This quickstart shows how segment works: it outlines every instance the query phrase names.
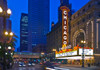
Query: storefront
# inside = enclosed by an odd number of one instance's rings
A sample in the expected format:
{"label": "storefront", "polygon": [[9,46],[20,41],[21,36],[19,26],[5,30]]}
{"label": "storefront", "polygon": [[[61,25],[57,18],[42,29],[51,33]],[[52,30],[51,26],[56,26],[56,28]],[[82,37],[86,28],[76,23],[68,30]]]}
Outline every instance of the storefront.
{"label": "storefront", "polygon": [[[72,49],[67,49],[61,48],[63,49],[58,52],[56,50],[56,57],[55,55],[56,59],[64,60],[63,59],[67,60],[66,64],[67,63],[68,64],[72,64],[81,65],[82,63],[82,58],[83,60],[82,55],[83,53],[84,57],[84,63],[87,64],[89,63],[92,64],[94,63],[93,48],[91,48],[85,47],[84,50],[84,55],[83,52],[83,48],[78,46],[77,46]],[[68,46],[67,45],[67,47],[68,47]]]}

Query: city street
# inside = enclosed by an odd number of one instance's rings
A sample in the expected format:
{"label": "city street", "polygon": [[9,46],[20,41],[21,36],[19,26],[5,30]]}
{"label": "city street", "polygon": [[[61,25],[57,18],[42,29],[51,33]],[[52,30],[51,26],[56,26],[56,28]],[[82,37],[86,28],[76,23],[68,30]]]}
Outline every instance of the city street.
{"label": "city street", "polygon": [[[100,70],[100,68],[95,66],[87,67],[82,68],[82,67],[69,66],[63,65],[64,66],[60,65],[59,67],[55,67],[55,70]],[[14,64],[13,68],[11,69],[7,69],[10,70],[44,70],[41,65],[37,64],[34,66],[29,66],[31,67],[27,66],[23,67],[19,67],[18,64]]]}
{"label": "city street", "polygon": [[11,68],[13,69],[7,69],[10,70],[42,70],[41,66],[39,65],[32,66],[28,67],[28,66],[23,67],[19,67],[18,64],[13,64],[15,65]]}

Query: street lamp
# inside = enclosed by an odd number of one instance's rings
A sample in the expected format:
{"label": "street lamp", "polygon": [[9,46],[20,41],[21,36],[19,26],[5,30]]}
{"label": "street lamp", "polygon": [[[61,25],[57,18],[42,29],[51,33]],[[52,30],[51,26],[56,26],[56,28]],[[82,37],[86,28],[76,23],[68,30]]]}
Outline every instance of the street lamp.
{"label": "street lamp", "polygon": [[14,35],[11,31],[10,33],[6,31],[4,34],[7,36],[13,36]]}
{"label": "street lamp", "polygon": [[13,55],[13,53],[10,54]]}
{"label": "street lamp", "polygon": [[[0,6],[0,17],[3,17],[3,32],[6,32],[3,34],[4,38],[5,38],[7,37],[5,36],[10,36],[14,34],[11,33],[11,35],[8,34],[10,33],[6,31],[6,18],[9,18],[11,13],[11,10],[9,9],[5,11],[6,10],[3,10]],[[3,64],[4,62],[3,66],[3,70],[6,70],[6,56],[4,55],[8,54],[6,52],[6,48],[5,50],[6,46],[6,40],[4,39],[4,43],[3,52]]]}
{"label": "street lamp", "polygon": [[7,30],[5,33],[6,37],[8,34]]}
{"label": "street lamp", "polygon": [[11,46],[8,46],[8,50],[11,50]]}
{"label": "street lamp", "polygon": [[44,55],[44,52],[41,52],[41,55]]}
{"label": "street lamp", "polygon": [[11,13],[11,10],[9,8],[7,11],[8,15],[12,14]]}
{"label": "street lamp", "polygon": [[0,6],[0,14],[1,12],[2,14],[3,10]]}
{"label": "street lamp", "polygon": [[13,34],[14,33],[10,32],[10,36],[13,36]]}
{"label": "street lamp", "polygon": [[[11,32],[7,32],[7,31],[4,33],[5,37],[4,42],[4,46],[3,50],[4,54],[3,57],[4,57],[3,61],[4,65],[3,64],[3,69],[6,70],[6,56],[5,55],[9,54],[4,52],[6,52],[6,45],[7,41],[5,41],[10,39],[7,37],[12,37],[13,35],[13,33]],[[11,46],[8,46],[8,50],[11,50]]]}
{"label": "street lamp", "polygon": [[0,50],[2,48],[0,45]]}
{"label": "street lamp", "polygon": [[87,41],[81,40],[82,50],[82,67],[84,67],[84,45],[86,42]]}
{"label": "street lamp", "polygon": [[6,29],[6,18],[9,18],[11,14],[11,10],[9,8],[7,11],[3,10],[0,6],[0,17],[3,17],[3,28],[5,33]]}
{"label": "street lamp", "polygon": [[55,62],[55,55],[56,49],[51,50],[53,51],[53,58]]}
{"label": "street lamp", "polygon": [[5,53],[6,56],[8,53]]}

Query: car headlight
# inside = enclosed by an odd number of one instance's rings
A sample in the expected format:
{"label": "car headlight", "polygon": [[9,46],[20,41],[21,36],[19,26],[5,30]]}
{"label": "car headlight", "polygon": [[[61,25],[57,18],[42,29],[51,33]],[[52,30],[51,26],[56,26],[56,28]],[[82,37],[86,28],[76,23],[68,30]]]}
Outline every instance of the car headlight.
{"label": "car headlight", "polygon": [[27,65],[32,65],[30,63]]}
{"label": "car headlight", "polygon": [[32,65],[35,65],[33,62]]}
{"label": "car headlight", "polygon": [[22,66],[27,66],[25,65],[24,65]]}
{"label": "car headlight", "polygon": [[21,66],[20,64],[19,66]]}
{"label": "car headlight", "polygon": [[48,70],[56,70],[48,67],[45,68]]}

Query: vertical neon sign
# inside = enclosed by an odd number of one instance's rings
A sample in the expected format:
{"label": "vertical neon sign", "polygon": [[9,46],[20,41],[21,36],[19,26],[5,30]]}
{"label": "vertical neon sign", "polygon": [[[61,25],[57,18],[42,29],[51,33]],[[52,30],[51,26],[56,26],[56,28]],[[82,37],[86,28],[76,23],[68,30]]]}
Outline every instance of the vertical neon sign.
{"label": "vertical neon sign", "polygon": [[68,12],[70,11],[66,6],[63,6],[59,8],[62,10],[62,46],[65,46],[63,45],[67,46],[68,44]]}

